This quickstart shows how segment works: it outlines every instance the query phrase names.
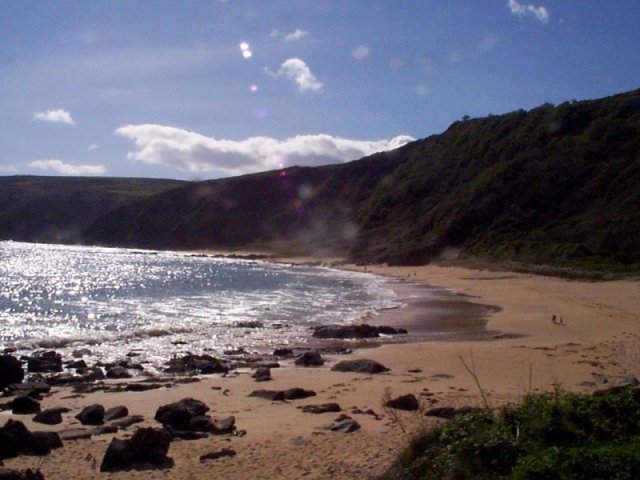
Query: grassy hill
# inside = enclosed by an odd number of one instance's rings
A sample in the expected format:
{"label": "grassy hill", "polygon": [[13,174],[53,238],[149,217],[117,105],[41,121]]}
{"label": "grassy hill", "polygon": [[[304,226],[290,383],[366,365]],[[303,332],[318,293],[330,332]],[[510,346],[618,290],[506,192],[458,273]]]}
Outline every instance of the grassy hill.
{"label": "grassy hill", "polygon": [[453,256],[463,261],[471,259],[623,272],[640,270],[640,161],[640,89],[603,99],[541,106],[532,110],[458,121],[441,134],[410,143],[395,151],[376,154],[350,163],[312,168],[296,168],[201,182],[111,179],[44,179],[36,177],[6,177],[0,179],[0,238],[46,241],[66,241],[155,248],[277,248],[292,253],[337,252],[357,260],[409,264],[419,264]]}
{"label": "grassy hill", "polygon": [[99,217],[115,208],[178,186],[184,182],[167,180],[99,178],[22,176],[0,177],[0,239],[55,243],[77,243],[82,241],[82,232]]}

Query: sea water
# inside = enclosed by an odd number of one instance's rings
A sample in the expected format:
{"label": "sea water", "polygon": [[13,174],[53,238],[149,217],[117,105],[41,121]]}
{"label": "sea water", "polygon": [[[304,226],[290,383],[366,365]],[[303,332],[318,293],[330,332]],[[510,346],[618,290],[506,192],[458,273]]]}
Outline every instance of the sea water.
{"label": "sea water", "polygon": [[301,344],[310,336],[311,327],[331,323],[349,323],[399,305],[397,295],[384,285],[384,279],[369,274],[341,271],[323,267],[299,266],[176,252],[36,244],[2,241],[0,245],[0,347],[27,353],[39,348],[56,350],[69,357],[74,350],[88,349],[96,360],[114,361],[132,353],[139,356],[139,361],[157,368],[172,356],[188,352],[218,355],[227,350],[242,349],[265,353],[276,347]]}

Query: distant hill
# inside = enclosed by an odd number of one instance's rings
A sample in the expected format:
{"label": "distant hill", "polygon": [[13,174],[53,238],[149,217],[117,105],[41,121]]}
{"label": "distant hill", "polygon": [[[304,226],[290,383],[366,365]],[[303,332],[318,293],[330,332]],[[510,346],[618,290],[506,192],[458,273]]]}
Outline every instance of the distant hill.
{"label": "distant hill", "polygon": [[[609,271],[640,271],[640,90],[602,99],[543,106],[530,110],[455,122],[444,133],[410,143],[394,151],[376,154],[350,163],[312,168],[294,168],[212,181],[157,185],[161,193],[119,198],[119,205],[108,198],[83,219],[82,242],[154,248],[277,248],[291,253],[338,252],[357,260],[416,265],[443,258],[474,259],[585,268]],[[0,217],[0,231],[6,231],[4,212]],[[23,193],[25,201],[34,195]],[[39,200],[32,198],[34,210]]]}
{"label": "distant hill", "polygon": [[24,241],[55,243],[80,243],[83,239],[83,231],[100,216],[118,207],[180,185],[185,182],[168,180],[66,177],[16,176],[0,177],[0,240],[10,239]]}

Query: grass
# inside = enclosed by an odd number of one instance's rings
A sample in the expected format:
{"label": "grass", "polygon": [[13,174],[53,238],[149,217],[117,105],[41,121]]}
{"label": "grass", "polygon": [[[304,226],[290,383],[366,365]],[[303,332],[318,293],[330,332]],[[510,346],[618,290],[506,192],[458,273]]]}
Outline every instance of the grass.
{"label": "grass", "polygon": [[520,404],[506,406],[496,410],[485,409],[480,412],[459,415],[447,423],[443,423],[424,431],[410,441],[385,479],[519,479],[612,479],[623,480],[640,478],[640,389],[627,388],[620,391],[591,395],[569,393],[558,390],[551,393],[526,396]]}

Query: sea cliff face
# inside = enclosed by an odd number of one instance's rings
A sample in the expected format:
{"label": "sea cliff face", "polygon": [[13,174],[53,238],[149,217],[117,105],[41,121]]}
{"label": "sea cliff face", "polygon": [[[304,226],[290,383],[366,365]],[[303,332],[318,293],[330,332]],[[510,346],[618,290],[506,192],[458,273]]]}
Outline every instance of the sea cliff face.
{"label": "sea cliff face", "polygon": [[[603,99],[541,106],[530,110],[455,122],[444,133],[416,141],[393,151],[378,154],[345,164],[310,168],[294,168],[212,181],[164,184],[158,193],[122,198],[101,197],[88,205],[101,205],[79,219],[70,214],[67,223],[72,234],[61,240],[95,244],[159,248],[274,247],[301,254],[330,250],[359,260],[406,264],[419,264],[450,256],[554,265],[614,271],[638,271],[640,265],[640,191],[640,89]],[[2,238],[24,239],[27,230],[29,240],[49,241],[60,240],[48,231],[46,218],[31,222],[31,231],[16,224],[21,212],[14,202],[3,201],[0,228]],[[22,193],[31,203],[31,209],[51,218],[65,202]]]}

